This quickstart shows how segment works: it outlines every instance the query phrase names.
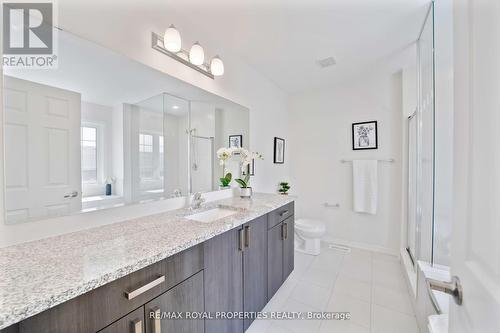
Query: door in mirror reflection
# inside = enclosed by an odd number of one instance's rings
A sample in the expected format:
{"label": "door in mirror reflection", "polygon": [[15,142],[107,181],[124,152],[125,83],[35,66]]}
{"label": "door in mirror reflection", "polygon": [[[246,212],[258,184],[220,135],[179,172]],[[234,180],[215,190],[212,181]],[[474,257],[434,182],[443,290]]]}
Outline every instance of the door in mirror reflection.
{"label": "door in mirror reflection", "polygon": [[6,220],[8,223],[67,214],[81,210],[80,139],[80,113],[81,97],[78,93],[8,76],[4,76],[5,138]]}

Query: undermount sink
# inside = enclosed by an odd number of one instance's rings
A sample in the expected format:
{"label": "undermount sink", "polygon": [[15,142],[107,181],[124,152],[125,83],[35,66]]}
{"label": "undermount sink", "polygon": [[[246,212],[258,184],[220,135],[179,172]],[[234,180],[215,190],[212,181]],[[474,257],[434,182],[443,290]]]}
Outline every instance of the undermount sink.
{"label": "undermount sink", "polygon": [[186,216],[185,217],[185,218],[199,222],[208,223],[216,221],[221,219],[238,213],[237,211],[228,209],[220,208],[215,208],[209,210],[194,214]]}

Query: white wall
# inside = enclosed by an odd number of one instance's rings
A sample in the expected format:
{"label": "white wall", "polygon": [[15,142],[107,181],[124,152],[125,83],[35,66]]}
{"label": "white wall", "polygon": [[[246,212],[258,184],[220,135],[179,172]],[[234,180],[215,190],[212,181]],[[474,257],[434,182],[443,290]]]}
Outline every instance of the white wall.
{"label": "white wall", "polygon": [[[291,173],[292,193],[300,195],[297,201],[297,216],[323,219],[327,225],[327,239],[377,250],[396,253],[400,245],[400,227],[402,127],[401,73],[390,75],[375,75],[362,78],[344,84],[292,96],[290,100],[290,119]],[[379,167],[379,201],[376,215],[359,214],[352,211],[352,165],[340,163],[340,159],[384,159],[395,158],[395,163],[380,162]],[[352,151],[351,126],[353,122],[378,120],[379,150]],[[326,208],[321,205],[325,202],[340,203],[340,208]]]}
{"label": "white wall", "polygon": [[[213,190],[213,172],[214,165],[216,147],[214,146],[212,152],[212,140],[199,138],[191,137],[191,164],[190,166],[191,170],[192,192],[208,192]],[[215,106],[210,104],[197,102],[191,102],[191,129],[195,129],[193,135],[198,136],[211,137],[215,137]]]}
{"label": "white wall", "polygon": [[[287,156],[284,165],[276,165],[272,164],[273,140],[274,135],[288,139],[286,94],[269,80],[226,50],[217,46],[216,52],[220,53],[225,63],[226,74],[214,81],[156,51],[151,49],[151,31],[162,32],[171,22],[183,27],[183,36],[197,36],[195,25],[179,21],[171,10],[155,11],[145,25],[137,25],[133,15],[137,15],[133,8],[128,8],[126,3],[107,4],[83,0],[64,0],[58,2],[58,25],[63,29],[81,36],[175,77],[240,104],[250,109],[250,148],[264,154],[265,160],[258,162],[257,171],[252,184],[256,191],[267,192],[275,192],[278,181],[289,176],[289,160]],[[0,221],[0,247],[19,242],[32,240],[100,225],[125,220],[124,216],[103,213],[92,214],[92,224],[85,218],[70,217],[8,226]],[[132,5],[148,6],[147,2],[136,2]],[[3,173],[3,164],[0,163],[0,172]],[[206,45],[207,54],[212,46]],[[3,188],[3,180],[0,180],[0,188]],[[3,202],[3,193],[0,194],[0,201]],[[3,123],[0,130],[3,136]],[[3,218],[3,207],[0,214]]]}
{"label": "white wall", "polygon": [[[216,135],[215,142],[216,150],[221,147],[229,147],[229,135],[242,135],[242,144],[245,149],[249,149],[249,143],[250,139],[249,130],[249,114],[248,110],[237,108],[225,107],[223,108],[217,108],[215,111],[215,131]],[[239,158],[235,157],[226,161],[225,170],[224,168],[225,173],[231,173],[233,180],[241,176],[241,172],[239,162]],[[222,168],[216,159],[215,164],[214,183],[220,184],[219,180],[222,176]],[[237,185],[234,181],[230,186],[237,187]],[[253,186],[253,179],[249,185]],[[259,163],[262,161],[255,161],[255,163]]]}

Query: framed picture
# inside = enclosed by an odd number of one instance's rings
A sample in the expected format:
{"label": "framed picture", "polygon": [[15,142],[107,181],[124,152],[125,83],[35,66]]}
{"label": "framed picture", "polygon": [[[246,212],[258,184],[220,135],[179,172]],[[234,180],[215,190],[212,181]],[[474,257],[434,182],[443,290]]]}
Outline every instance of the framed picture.
{"label": "framed picture", "polygon": [[229,148],[241,148],[242,146],[242,135],[230,135],[229,138]]}
{"label": "framed picture", "polygon": [[274,140],[274,163],[277,164],[284,164],[285,148],[285,140],[281,138],[275,137]]}
{"label": "framed picture", "polygon": [[377,121],[371,121],[367,122],[353,123],[352,125],[352,140],[353,150],[378,149]]}

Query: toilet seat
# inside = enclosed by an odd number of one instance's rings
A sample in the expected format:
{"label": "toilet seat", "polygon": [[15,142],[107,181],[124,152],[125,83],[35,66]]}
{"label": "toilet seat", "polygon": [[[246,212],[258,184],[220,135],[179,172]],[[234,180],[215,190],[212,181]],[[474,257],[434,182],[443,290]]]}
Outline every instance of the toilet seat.
{"label": "toilet seat", "polygon": [[319,220],[307,219],[299,219],[295,221],[295,226],[297,229],[309,232],[319,233],[322,234],[326,231],[326,227],[324,222]]}

